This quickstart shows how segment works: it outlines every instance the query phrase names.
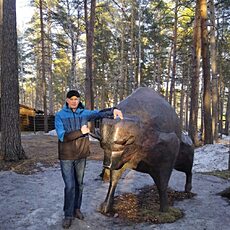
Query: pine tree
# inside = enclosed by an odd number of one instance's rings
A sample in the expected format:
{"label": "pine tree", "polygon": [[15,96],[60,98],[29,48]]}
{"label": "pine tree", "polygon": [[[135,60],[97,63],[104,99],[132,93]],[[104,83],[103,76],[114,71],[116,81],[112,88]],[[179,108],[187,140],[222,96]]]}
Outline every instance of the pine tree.
{"label": "pine tree", "polygon": [[10,0],[8,1],[3,1],[3,19],[1,43],[2,44],[1,51],[1,154],[4,160],[9,161],[16,161],[27,158],[26,157],[24,150],[21,144],[20,126],[19,111],[19,95],[18,72],[18,60],[17,41],[16,18],[16,0]]}

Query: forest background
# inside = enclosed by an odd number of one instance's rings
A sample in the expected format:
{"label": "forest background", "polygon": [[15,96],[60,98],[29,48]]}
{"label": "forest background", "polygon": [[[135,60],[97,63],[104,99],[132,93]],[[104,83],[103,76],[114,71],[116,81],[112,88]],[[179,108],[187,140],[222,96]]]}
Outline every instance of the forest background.
{"label": "forest background", "polygon": [[[200,144],[199,132],[201,133],[203,143],[210,144],[218,140],[219,135],[225,134],[229,136],[230,108],[230,88],[229,65],[230,35],[229,31],[230,3],[226,0],[198,0],[194,1],[184,0],[166,0],[158,1],[136,0],[30,0],[32,18],[22,31],[16,27],[15,0],[9,0],[6,5],[0,0],[1,18],[1,121],[2,127],[1,152],[5,159],[23,159],[23,153],[18,134],[18,116],[14,117],[15,112],[9,113],[9,99],[18,93],[18,102],[44,112],[45,121],[44,126],[47,132],[47,115],[55,114],[64,104],[66,93],[69,89],[78,89],[87,108],[96,109],[114,106],[133,92],[138,87],[150,87],[162,94],[170,104],[174,107],[180,118],[183,129],[188,132],[196,146]],[[18,109],[17,96],[14,103],[10,103],[10,108]],[[18,44],[10,43],[16,39]],[[17,67],[12,73],[12,66]],[[17,60],[11,57],[16,54]],[[14,138],[13,143],[8,137]],[[16,47],[11,53],[12,47]],[[18,145],[14,142],[18,139]],[[13,152],[17,152],[16,158]]]}

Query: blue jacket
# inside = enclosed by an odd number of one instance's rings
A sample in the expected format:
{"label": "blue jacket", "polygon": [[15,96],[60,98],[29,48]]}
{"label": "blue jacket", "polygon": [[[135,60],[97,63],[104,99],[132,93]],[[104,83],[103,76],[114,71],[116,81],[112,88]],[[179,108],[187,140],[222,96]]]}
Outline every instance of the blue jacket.
{"label": "blue jacket", "polygon": [[101,118],[113,116],[113,108],[106,109],[98,111],[99,110],[87,110],[82,107],[78,107],[76,111],[74,112],[66,105],[57,113],[55,117],[55,127],[58,137],[58,151],[60,160],[74,160],[78,159],[85,158],[90,154],[89,149],[89,140],[88,135],[83,135],[80,129],[84,125],[89,121]]}

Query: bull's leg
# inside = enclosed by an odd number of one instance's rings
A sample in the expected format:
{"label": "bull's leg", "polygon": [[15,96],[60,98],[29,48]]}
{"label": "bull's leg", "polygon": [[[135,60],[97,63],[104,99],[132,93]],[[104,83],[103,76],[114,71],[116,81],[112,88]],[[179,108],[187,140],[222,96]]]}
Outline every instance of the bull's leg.
{"label": "bull's leg", "polygon": [[114,199],[114,195],[116,187],[121,176],[125,170],[125,168],[121,168],[120,170],[110,170],[110,183],[109,187],[105,201],[101,204],[100,208],[100,212],[103,213],[107,213],[112,210],[111,209],[113,205]]}
{"label": "bull's leg", "polygon": [[160,211],[163,212],[167,212],[169,208],[168,199],[167,190],[168,186],[168,182],[170,178],[172,170],[171,171],[171,172],[166,173],[161,171],[157,173],[151,173],[151,175],[157,187],[159,195],[160,203]]}
{"label": "bull's leg", "polygon": [[192,172],[191,168],[189,171],[186,167],[186,169],[184,168],[175,167],[176,170],[180,171],[185,173],[186,177],[186,182],[184,187],[184,191],[186,192],[190,192],[192,188]]}
{"label": "bull's leg", "polygon": [[190,171],[191,172],[186,172],[186,181],[185,188],[185,192],[190,192],[192,188],[192,172]]}
{"label": "bull's leg", "polygon": [[176,161],[174,168],[179,171],[184,172],[186,175],[185,191],[186,192],[190,192],[192,188],[192,171],[194,156],[194,150],[193,146],[181,142],[180,145],[180,149],[179,154]]}
{"label": "bull's leg", "polygon": [[156,185],[158,189],[160,201],[160,211],[163,212],[167,212],[169,208],[167,191],[168,185],[169,180],[177,157],[179,152],[180,142],[176,134],[174,133],[160,133],[157,144],[154,148],[154,152],[159,154],[155,155],[161,154],[159,156],[158,162],[152,170],[150,174],[155,182]]}
{"label": "bull's leg", "polygon": [[167,187],[159,187],[158,189],[160,201],[160,211],[163,212],[167,212],[169,208],[168,201],[167,191]]}

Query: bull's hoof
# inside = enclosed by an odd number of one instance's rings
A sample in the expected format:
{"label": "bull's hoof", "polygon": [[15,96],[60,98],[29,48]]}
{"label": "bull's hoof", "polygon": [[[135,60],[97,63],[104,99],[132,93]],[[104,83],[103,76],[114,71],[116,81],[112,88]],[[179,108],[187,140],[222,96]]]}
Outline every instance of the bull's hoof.
{"label": "bull's hoof", "polygon": [[99,211],[103,214],[109,213],[111,209],[109,205],[105,202],[103,202],[100,206]]}
{"label": "bull's hoof", "polygon": [[191,192],[192,188],[192,185],[190,184],[186,185],[185,186],[185,192],[188,192],[186,193]]}
{"label": "bull's hoof", "polygon": [[167,206],[163,206],[165,207],[160,207],[159,211],[161,212],[165,212],[164,213],[169,211],[169,207]]}

